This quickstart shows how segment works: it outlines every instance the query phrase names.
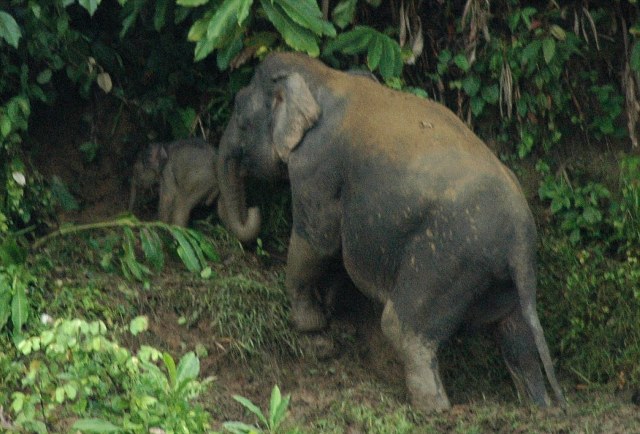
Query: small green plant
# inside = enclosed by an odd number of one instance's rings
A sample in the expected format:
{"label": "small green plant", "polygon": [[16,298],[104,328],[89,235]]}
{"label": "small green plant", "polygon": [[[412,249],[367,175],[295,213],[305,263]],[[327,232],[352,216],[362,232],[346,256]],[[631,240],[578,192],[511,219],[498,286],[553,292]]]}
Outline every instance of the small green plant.
{"label": "small green plant", "polygon": [[22,338],[23,329],[27,322],[31,311],[29,294],[37,282],[37,278],[26,265],[26,250],[19,244],[20,236],[7,236],[0,244],[0,332],[4,332],[10,328],[14,342],[19,342]]}
{"label": "small green plant", "polygon": [[[106,337],[107,328],[101,321],[87,322],[79,319],[55,321],[54,325],[40,334],[23,340],[18,346],[25,373],[11,397],[10,414],[13,428],[17,431],[44,433],[63,426],[68,419],[75,420],[71,429],[86,432],[118,432],[145,433],[155,430],[184,433],[193,432],[210,432],[209,415],[194,401],[207,387],[212,379],[198,380],[200,366],[198,358],[191,352],[184,355],[177,366],[170,355],[143,345],[135,355]],[[148,322],[143,318],[137,318],[129,326],[134,335],[145,330]]]}
{"label": "small green plant", "polygon": [[261,409],[248,399],[244,397],[236,395],[233,398],[258,418],[264,428],[259,428],[253,425],[249,425],[242,422],[233,421],[224,423],[224,428],[235,434],[251,434],[268,433],[273,434],[280,433],[279,427],[285,419],[290,400],[290,395],[282,396],[279,387],[275,385],[271,393],[268,416],[265,416]]}

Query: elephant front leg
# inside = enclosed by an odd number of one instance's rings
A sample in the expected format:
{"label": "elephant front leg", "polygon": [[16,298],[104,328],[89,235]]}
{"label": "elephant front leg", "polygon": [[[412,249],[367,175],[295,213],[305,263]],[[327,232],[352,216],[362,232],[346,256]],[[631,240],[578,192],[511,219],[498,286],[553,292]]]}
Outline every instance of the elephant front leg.
{"label": "elephant front leg", "polygon": [[329,259],[317,253],[305,239],[304,239],[293,230],[289,245],[285,284],[290,298],[292,322],[299,331],[308,332],[323,330],[327,325],[327,319],[315,290],[320,286],[320,280],[324,275]]}
{"label": "elephant front leg", "polygon": [[438,342],[429,340],[416,333],[408,327],[403,327],[398,317],[392,301],[387,301],[383,313],[381,323],[383,332],[400,355],[405,369],[406,383],[412,405],[416,408],[427,413],[446,410],[451,407],[440,377],[437,358],[437,352]]}

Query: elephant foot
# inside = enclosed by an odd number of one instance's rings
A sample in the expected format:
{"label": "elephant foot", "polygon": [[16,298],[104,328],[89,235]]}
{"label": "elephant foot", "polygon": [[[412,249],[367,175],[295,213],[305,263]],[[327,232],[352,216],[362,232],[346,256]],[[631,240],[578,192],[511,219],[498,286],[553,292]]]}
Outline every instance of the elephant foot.
{"label": "elephant foot", "polygon": [[292,302],[291,316],[295,327],[298,331],[305,332],[311,332],[323,330],[327,325],[327,320],[325,315],[320,308],[309,299],[299,299]]}
{"label": "elephant foot", "polygon": [[319,360],[326,360],[335,357],[338,353],[338,347],[332,338],[325,333],[314,333],[303,336],[301,340],[301,343],[304,354]]}
{"label": "elephant foot", "polygon": [[412,382],[411,379],[407,379],[407,385],[409,390],[411,405],[412,403],[413,408],[425,414],[439,413],[447,410],[451,408],[447,395],[434,390],[431,384],[425,384],[425,380],[421,379]]}

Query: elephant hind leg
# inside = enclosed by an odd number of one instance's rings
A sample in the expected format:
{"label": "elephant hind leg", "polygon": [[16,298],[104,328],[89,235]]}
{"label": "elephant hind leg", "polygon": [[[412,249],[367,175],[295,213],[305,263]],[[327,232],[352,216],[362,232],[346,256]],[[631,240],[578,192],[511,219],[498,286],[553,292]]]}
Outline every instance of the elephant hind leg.
{"label": "elephant hind leg", "polygon": [[546,390],[545,383],[540,366],[538,352],[533,335],[528,324],[519,308],[516,308],[498,323],[496,332],[501,348],[503,357],[514,382],[519,393],[527,395],[535,404],[544,407],[552,405]]}
{"label": "elephant hind leg", "polygon": [[403,327],[399,319],[392,301],[387,301],[382,316],[382,330],[400,356],[404,364],[407,388],[409,392],[412,406],[427,413],[442,411],[451,407],[440,377],[437,356],[438,341],[426,339],[414,332],[408,327]]}

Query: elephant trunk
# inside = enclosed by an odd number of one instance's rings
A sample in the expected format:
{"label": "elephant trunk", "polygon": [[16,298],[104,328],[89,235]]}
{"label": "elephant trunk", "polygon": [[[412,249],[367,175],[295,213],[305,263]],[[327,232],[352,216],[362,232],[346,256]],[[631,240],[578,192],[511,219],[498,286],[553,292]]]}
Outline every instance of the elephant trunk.
{"label": "elephant trunk", "polygon": [[220,217],[223,222],[236,236],[241,242],[249,242],[253,241],[258,237],[261,225],[261,217],[259,209],[255,207],[247,209],[245,195],[245,191],[244,180],[240,172],[239,159],[224,152],[226,146],[221,144],[221,153],[218,160],[218,173],[220,192],[221,195],[218,204],[218,212]]}

